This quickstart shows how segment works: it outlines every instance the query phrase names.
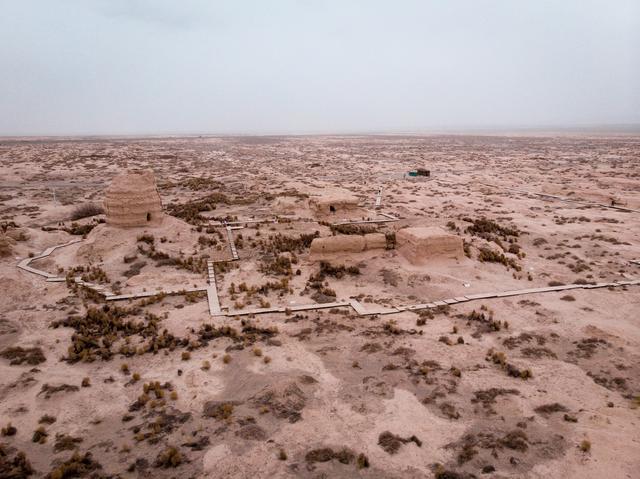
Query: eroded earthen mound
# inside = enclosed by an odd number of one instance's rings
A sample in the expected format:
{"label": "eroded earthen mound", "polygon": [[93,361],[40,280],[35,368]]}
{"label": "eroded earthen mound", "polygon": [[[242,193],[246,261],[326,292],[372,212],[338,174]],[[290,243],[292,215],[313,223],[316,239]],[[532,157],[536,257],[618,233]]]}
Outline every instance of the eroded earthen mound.
{"label": "eroded earthen mound", "polygon": [[323,196],[310,199],[309,204],[316,214],[322,216],[337,213],[342,213],[355,210],[358,208],[358,199],[356,196],[346,193],[332,193],[323,195]]}
{"label": "eroded earthen mound", "polygon": [[312,242],[310,248],[311,255],[316,257],[326,255],[349,253],[360,253],[366,250],[377,249],[382,249],[386,247],[386,239],[384,234],[380,233],[372,233],[363,235],[338,235],[327,237],[315,238]]}
{"label": "eroded earthen mound", "polygon": [[461,238],[455,235],[449,234],[439,227],[412,227],[400,230],[396,234],[396,239],[398,248],[401,254],[413,264],[421,264],[429,260],[439,258],[462,258],[464,253],[463,248],[463,242]]}

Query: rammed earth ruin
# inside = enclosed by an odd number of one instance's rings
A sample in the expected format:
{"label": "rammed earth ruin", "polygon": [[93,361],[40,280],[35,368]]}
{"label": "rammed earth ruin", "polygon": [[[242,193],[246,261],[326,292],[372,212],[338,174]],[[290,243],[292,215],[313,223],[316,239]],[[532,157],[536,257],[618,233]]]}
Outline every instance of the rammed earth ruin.
{"label": "rammed earth ruin", "polygon": [[113,226],[124,227],[144,227],[161,225],[163,218],[162,202],[158,191],[154,174],[152,170],[139,170],[117,175],[106,190],[104,203],[107,223]]}

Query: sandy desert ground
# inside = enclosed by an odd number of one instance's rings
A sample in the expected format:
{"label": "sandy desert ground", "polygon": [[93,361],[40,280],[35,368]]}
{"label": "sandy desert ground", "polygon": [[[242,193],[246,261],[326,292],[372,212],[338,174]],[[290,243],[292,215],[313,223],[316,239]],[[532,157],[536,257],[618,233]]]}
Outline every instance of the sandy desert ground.
{"label": "sandy desert ground", "polygon": [[[396,310],[392,308],[484,293],[562,285],[630,281],[640,277],[640,189],[640,137],[634,136],[402,136],[0,139],[0,353],[0,477],[425,478],[640,478],[640,284],[490,298],[428,309]],[[313,237],[380,232],[389,237],[409,226],[437,226],[465,240],[462,258],[435,258],[414,265],[389,242],[386,248],[330,256],[322,263],[308,253]],[[154,171],[166,215],[160,226],[122,229],[105,224],[104,214],[71,220],[84,204],[101,205],[106,187],[117,173],[148,167]],[[284,306],[285,312],[212,316],[203,291],[112,302],[73,281],[75,275],[119,293],[199,286],[207,282],[207,261],[212,259],[223,313]],[[356,195],[360,206],[348,214],[315,215],[309,203],[328,192]],[[70,280],[56,283],[17,268],[18,261],[73,239],[83,239],[30,265]],[[353,298],[374,314],[359,314],[348,306],[294,312],[296,305],[346,301]],[[233,231],[239,259],[233,262],[223,222],[262,220]],[[398,221],[335,225],[346,220],[380,219],[383,212]],[[405,176],[417,166],[432,170],[429,179]],[[373,209],[377,190],[382,189],[380,210]]]}

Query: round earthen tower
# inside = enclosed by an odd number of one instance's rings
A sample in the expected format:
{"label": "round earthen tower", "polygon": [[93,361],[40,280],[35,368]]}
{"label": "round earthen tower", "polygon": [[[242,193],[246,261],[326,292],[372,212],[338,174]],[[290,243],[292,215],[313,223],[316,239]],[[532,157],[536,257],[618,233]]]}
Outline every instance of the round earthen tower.
{"label": "round earthen tower", "polygon": [[157,187],[153,170],[137,170],[115,176],[105,192],[104,206],[106,211],[107,223],[113,226],[124,227],[157,226],[161,224],[163,219],[162,203]]}

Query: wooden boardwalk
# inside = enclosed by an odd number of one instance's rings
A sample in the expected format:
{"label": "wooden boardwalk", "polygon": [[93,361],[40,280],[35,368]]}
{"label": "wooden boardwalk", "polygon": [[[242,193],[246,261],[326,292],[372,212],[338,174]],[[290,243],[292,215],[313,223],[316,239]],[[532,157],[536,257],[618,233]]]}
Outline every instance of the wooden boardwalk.
{"label": "wooden boardwalk", "polygon": [[44,277],[49,281],[65,281],[65,278],[61,278],[56,275],[50,273],[30,266],[30,263],[34,261],[48,256],[56,250],[68,246],[75,244],[83,240],[78,238],[63,244],[53,246],[48,248],[38,255],[26,258],[20,261],[17,266],[20,269]]}
{"label": "wooden boardwalk", "polygon": [[[208,284],[204,286],[174,288],[166,289],[158,286],[155,290],[128,293],[115,295],[104,286],[84,281],[79,277],[75,277],[74,281],[78,284],[91,289],[104,297],[106,301],[128,300],[155,296],[160,294],[171,295],[205,291],[207,295],[210,315],[215,316],[225,316],[229,317],[260,314],[293,312],[345,307],[350,307],[360,316],[393,314],[404,311],[413,311],[436,308],[440,306],[460,304],[465,302],[526,295],[559,292],[578,289],[591,289],[633,286],[640,285],[640,279],[611,282],[605,282],[589,284],[572,284],[473,294],[465,295],[437,300],[431,302],[400,306],[382,306],[376,304],[373,308],[367,307],[355,299],[335,302],[271,307],[265,308],[246,309],[235,311],[223,312],[219,300],[214,270],[213,261],[207,261]],[[50,247],[38,255],[21,260],[16,266],[20,269],[45,278],[47,282],[63,282],[67,279],[30,266],[31,262],[48,256],[57,249],[78,243],[83,239],[75,239],[66,243]],[[240,227],[226,226],[227,231],[234,256],[238,259],[231,231]],[[631,263],[640,264],[639,260],[630,260]]]}
{"label": "wooden boardwalk", "polygon": [[333,226],[359,224],[386,223],[399,221],[397,220],[399,219],[384,213],[379,213],[387,218],[383,219],[361,220],[348,221],[344,221],[332,223]]}
{"label": "wooden boardwalk", "polygon": [[233,229],[240,229],[237,227],[227,226],[226,228],[229,245],[233,260],[238,260],[239,258],[235,244],[232,232]]}
{"label": "wooden boardwalk", "polygon": [[[573,203],[584,206],[597,207],[616,210],[625,212],[640,213],[640,210],[639,210],[613,205],[587,201],[588,200],[570,198],[546,193],[534,192],[529,191],[518,188],[510,188],[489,183],[479,182],[479,184],[493,188],[503,190],[505,190],[529,196],[535,196],[569,203]],[[443,181],[447,182],[447,180],[439,180]]]}
{"label": "wooden boardwalk", "polygon": [[208,285],[207,290],[206,288],[210,315],[213,316],[218,316],[222,315],[217,290],[214,267],[212,261],[207,261],[208,275]]}
{"label": "wooden boardwalk", "polygon": [[409,305],[384,307],[376,304],[374,309],[365,306],[355,299],[330,303],[301,305],[297,306],[263,308],[232,311],[223,315],[230,316],[254,315],[268,313],[281,313],[287,310],[292,311],[315,310],[342,307],[350,307],[360,316],[394,314],[404,311],[413,311],[436,308],[449,305],[454,305],[467,302],[523,295],[558,292],[579,289],[592,289],[640,285],[640,279],[624,281],[590,284],[573,284],[560,286],[533,288],[486,293],[474,294],[436,300],[432,302]]}

